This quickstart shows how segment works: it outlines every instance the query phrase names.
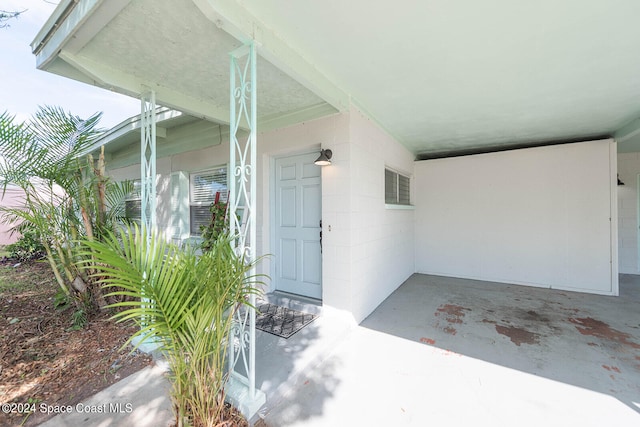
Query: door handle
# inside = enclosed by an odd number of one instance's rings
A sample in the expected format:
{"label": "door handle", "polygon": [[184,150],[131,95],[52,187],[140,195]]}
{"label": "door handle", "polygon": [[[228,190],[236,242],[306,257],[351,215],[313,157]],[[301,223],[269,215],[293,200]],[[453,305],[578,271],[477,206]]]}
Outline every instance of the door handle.
{"label": "door handle", "polygon": [[320,229],[319,234],[319,239],[321,254],[322,252],[322,221],[320,218],[319,225]]}

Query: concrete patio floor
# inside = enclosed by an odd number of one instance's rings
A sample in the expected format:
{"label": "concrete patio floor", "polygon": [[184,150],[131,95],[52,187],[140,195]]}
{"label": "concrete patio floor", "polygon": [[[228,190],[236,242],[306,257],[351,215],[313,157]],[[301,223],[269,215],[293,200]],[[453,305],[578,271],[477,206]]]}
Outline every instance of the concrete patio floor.
{"label": "concrete patio floor", "polygon": [[[261,426],[325,426],[396,425],[587,426],[640,426],[640,276],[621,276],[621,297],[609,297],[415,274],[411,277],[358,326],[345,313],[270,294],[269,301],[320,315],[317,319],[287,340],[257,330],[257,386],[267,394],[267,401],[252,421]],[[85,401],[87,405],[117,402],[133,404],[133,413],[60,415],[43,424],[49,426],[91,426],[168,425],[174,419],[170,411],[169,384],[159,366],[138,372]]]}
{"label": "concrete patio floor", "polygon": [[258,386],[267,393],[267,403],[259,413],[261,425],[275,426],[384,425],[466,425],[519,426],[560,425],[567,426],[640,425],[640,276],[621,276],[621,297],[610,297],[416,274],[411,277],[359,326],[350,325],[345,318],[326,310],[320,318],[287,340],[263,333],[258,334]]}

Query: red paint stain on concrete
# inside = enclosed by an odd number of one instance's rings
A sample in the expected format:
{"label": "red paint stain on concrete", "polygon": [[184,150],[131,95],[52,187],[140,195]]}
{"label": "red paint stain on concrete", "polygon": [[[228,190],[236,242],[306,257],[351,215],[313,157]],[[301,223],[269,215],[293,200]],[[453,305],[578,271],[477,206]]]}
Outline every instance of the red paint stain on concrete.
{"label": "red paint stain on concrete", "polygon": [[613,372],[621,373],[621,371],[618,367],[605,365],[602,365],[603,368],[609,371],[615,371]]}
{"label": "red paint stain on concrete", "polygon": [[[458,305],[448,304],[442,304],[437,310],[434,314],[437,316],[444,315],[447,322],[453,324],[462,324],[463,322],[462,318],[465,317],[465,311],[470,311],[470,309]],[[452,335],[456,335],[457,331],[455,328],[449,326],[444,328],[445,332]]]}
{"label": "red paint stain on concrete", "polygon": [[569,318],[568,320],[576,325],[576,329],[583,335],[592,336],[617,342],[635,349],[640,349],[640,345],[632,341],[630,341],[631,337],[629,334],[621,332],[612,328],[607,324],[601,321],[588,317],[586,318]]}
{"label": "red paint stain on concrete", "polygon": [[465,311],[470,311],[470,309],[461,306],[450,304],[445,304],[440,306],[437,310],[436,315],[437,316],[443,313],[448,316],[460,318],[465,316]]}
{"label": "red paint stain on concrete", "polygon": [[500,325],[495,326],[496,331],[500,334],[508,337],[512,342],[518,346],[522,344],[537,344],[539,341],[539,335],[526,330],[525,329],[512,326],[507,327]]}
{"label": "red paint stain on concrete", "polygon": [[430,345],[435,345],[436,341],[434,339],[423,337],[421,337],[419,342]]}
{"label": "red paint stain on concrete", "polygon": [[445,332],[452,335],[456,335],[457,334],[457,330],[455,328],[448,326],[443,329],[444,331]]}

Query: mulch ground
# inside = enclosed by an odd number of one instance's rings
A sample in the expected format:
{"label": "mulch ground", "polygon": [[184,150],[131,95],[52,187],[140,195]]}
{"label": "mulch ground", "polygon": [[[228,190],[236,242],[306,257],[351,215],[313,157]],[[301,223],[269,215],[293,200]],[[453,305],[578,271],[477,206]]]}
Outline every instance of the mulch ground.
{"label": "mulch ground", "polygon": [[[131,353],[129,348],[122,349],[122,345],[135,330],[135,326],[119,324],[109,320],[109,313],[104,312],[92,317],[83,329],[72,330],[74,306],[58,309],[53,305],[58,288],[47,262],[30,262],[16,266],[11,262],[0,262],[0,404],[4,410],[0,414],[0,426],[35,426],[51,417],[38,411],[31,414],[18,413],[24,404],[33,405],[73,405],[152,363],[148,355],[137,352]],[[12,412],[6,414],[7,404],[16,404],[8,407]]]}

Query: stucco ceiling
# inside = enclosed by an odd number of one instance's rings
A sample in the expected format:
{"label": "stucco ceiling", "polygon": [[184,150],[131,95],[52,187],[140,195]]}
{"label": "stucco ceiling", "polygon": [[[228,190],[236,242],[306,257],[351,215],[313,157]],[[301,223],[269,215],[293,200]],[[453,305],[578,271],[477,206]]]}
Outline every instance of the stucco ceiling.
{"label": "stucco ceiling", "polygon": [[[79,5],[97,3],[87,19],[78,19],[78,26],[85,29],[64,45],[53,61],[41,63],[44,69],[131,94],[141,82],[157,90],[160,103],[208,118],[222,118],[228,108],[228,52],[241,45],[243,35],[257,40],[261,57],[258,66],[258,104],[262,121],[283,116],[299,118],[294,112],[315,111],[306,117],[334,112],[344,107],[344,100],[365,112],[414,153],[423,154],[589,138],[614,134],[640,117],[640,24],[640,3],[636,0],[542,0],[536,1],[492,0],[426,0],[402,2],[359,0],[130,0],[82,0]],[[85,35],[95,19],[117,3],[122,6],[93,34]]]}
{"label": "stucco ceiling", "polygon": [[[50,71],[135,96],[145,87],[157,91],[157,103],[184,111],[195,116],[222,122],[228,121],[229,97],[229,53],[243,44],[217,26],[203,15],[191,0],[116,0],[125,4],[102,28],[94,29],[105,19],[100,16],[110,15],[116,4],[114,0],[99,2],[88,0],[87,4],[93,1],[97,4],[92,11],[80,17],[76,35],[65,44],[53,60],[43,66]],[[327,105],[322,99],[263,58],[258,56],[258,110],[262,121]],[[319,109],[324,113],[337,111],[330,107]]]}
{"label": "stucco ceiling", "polygon": [[550,0],[528,1],[499,0],[469,1],[425,0],[405,2],[358,0],[289,1],[285,0],[245,0],[242,4],[267,26],[275,29],[299,51],[311,58],[315,65],[351,95],[352,99],[413,151],[419,153],[481,146],[572,139],[611,134],[640,115],[640,25],[636,24],[640,13],[639,1]]}

